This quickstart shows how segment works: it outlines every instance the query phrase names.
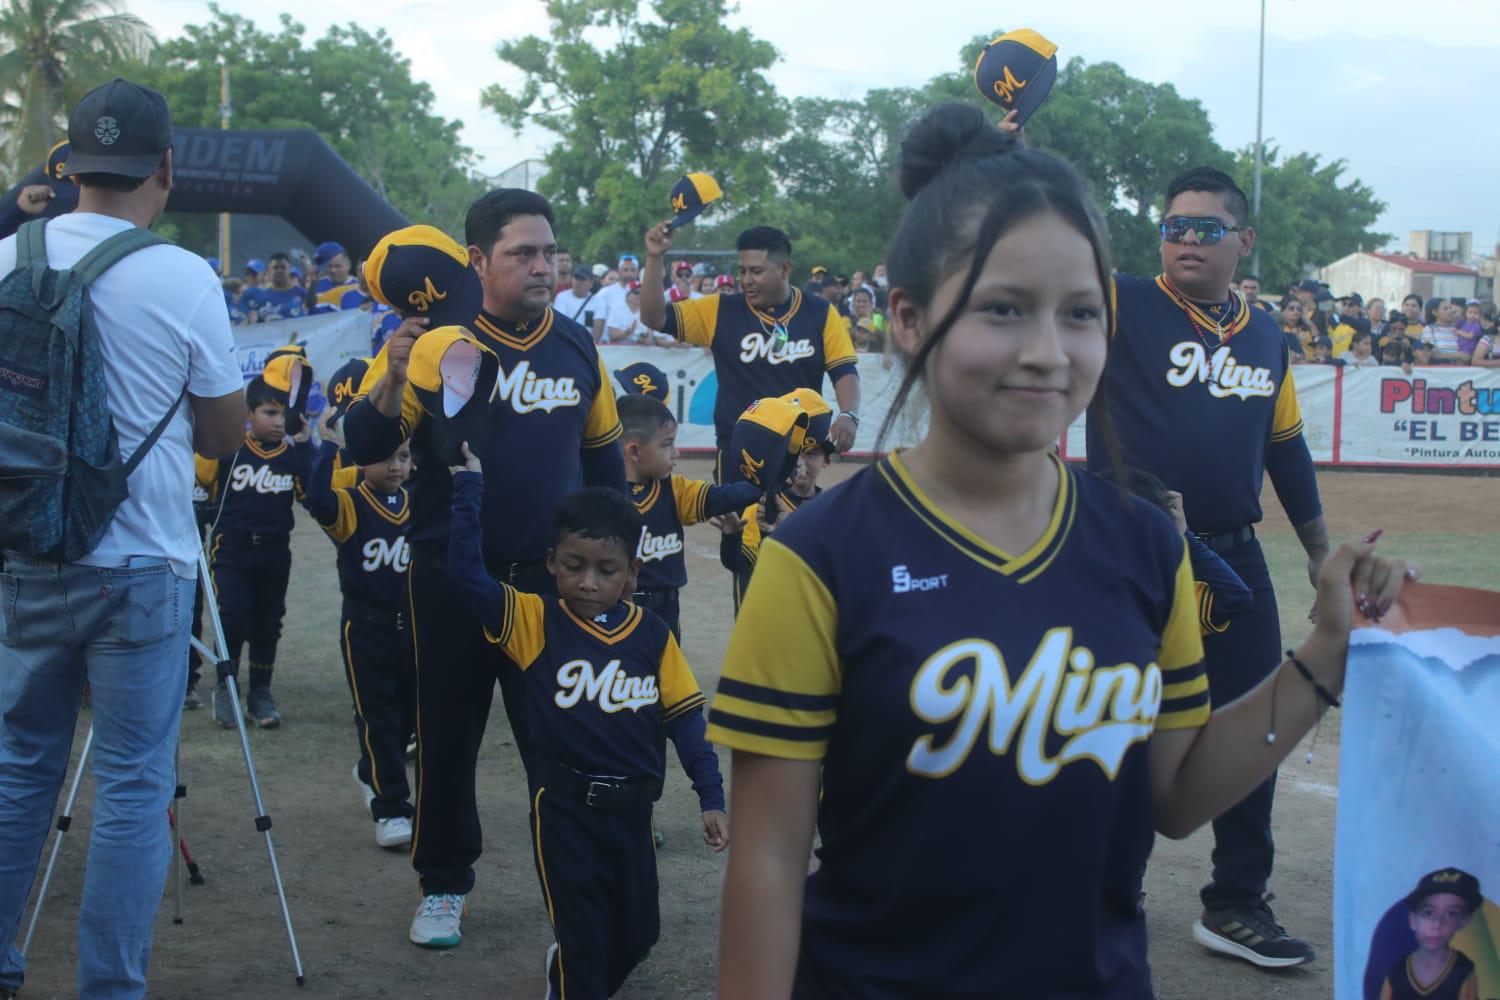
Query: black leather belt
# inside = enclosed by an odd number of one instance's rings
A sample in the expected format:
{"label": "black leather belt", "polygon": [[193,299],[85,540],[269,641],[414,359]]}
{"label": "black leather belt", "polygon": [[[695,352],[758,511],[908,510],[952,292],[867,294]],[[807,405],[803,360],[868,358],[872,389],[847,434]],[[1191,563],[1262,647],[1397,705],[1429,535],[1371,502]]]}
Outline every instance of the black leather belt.
{"label": "black leather belt", "polygon": [[669,606],[677,599],[678,588],[660,588],[649,590],[638,591],[633,594],[631,604],[654,611],[659,611]]}
{"label": "black leather belt", "polygon": [[1193,532],[1194,536],[1211,550],[1220,553],[1228,551],[1246,543],[1254,538],[1255,534],[1253,526],[1247,525],[1239,529],[1233,531],[1218,533],[1205,533]]}
{"label": "black leather belt", "polygon": [[614,810],[654,802],[661,795],[661,781],[653,777],[620,778],[587,774],[553,761],[541,760],[539,766],[539,784],[552,791],[580,801],[593,808]]}
{"label": "black leather belt", "polygon": [[229,529],[221,529],[218,533],[222,538],[256,547],[274,545],[288,545],[290,540],[290,533],[267,533]]}
{"label": "black leather belt", "polygon": [[406,630],[408,622],[405,607],[391,608],[345,597],[343,604],[343,615],[352,620],[384,628],[392,628],[398,631]]}

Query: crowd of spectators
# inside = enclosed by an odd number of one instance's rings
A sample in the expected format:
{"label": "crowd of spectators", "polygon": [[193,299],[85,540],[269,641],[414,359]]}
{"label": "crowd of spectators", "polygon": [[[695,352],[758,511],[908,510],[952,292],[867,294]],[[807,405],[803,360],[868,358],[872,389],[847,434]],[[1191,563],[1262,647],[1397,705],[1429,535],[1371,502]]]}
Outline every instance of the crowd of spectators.
{"label": "crowd of spectators", "polygon": [[1500,349],[1497,345],[1497,303],[1473,299],[1436,297],[1425,300],[1417,294],[1407,294],[1395,310],[1378,297],[1366,301],[1357,291],[1335,297],[1326,284],[1310,279],[1295,284],[1275,303],[1261,297],[1259,279],[1252,276],[1241,279],[1238,288],[1251,306],[1269,311],[1281,326],[1294,364],[1321,364],[1342,367],[1401,367],[1409,372],[1413,366],[1450,365],[1500,367]]}

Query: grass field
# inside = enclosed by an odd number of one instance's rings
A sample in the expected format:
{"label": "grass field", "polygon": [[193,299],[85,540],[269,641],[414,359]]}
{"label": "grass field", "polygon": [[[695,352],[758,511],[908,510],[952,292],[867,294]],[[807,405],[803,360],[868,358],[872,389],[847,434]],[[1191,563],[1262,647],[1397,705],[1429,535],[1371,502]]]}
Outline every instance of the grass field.
{"label": "grass field", "polygon": [[[527,839],[525,785],[497,698],[480,765],[479,797],[486,842],[462,947],[447,953],[421,951],[406,944],[405,935],[418,890],[406,857],[378,849],[350,773],[355,737],[335,639],[339,600],[330,544],[305,520],[294,537],[295,565],[276,687],[287,721],[280,731],[253,734],[252,741],[308,977],[306,989],[296,989],[261,839],[252,827],[253,809],[236,738],[214,727],[206,709],[184,718],[181,760],[188,789],[185,832],[209,883],[186,891],[184,924],[173,925],[170,885],[164,899],[153,958],[152,995],[164,997],[540,997],[548,930]],[[1161,1000],[1216,998],[1326,998],[1332,995],[1330,906],[1337,779],[1337,714],[1325,725],[1313,765],[1296,752],[1282,772],[1277,809],[1277,911],[1288,928],[1317,945],[1321,960],[1303,969],[1272,975],[1206,953],[1188,938],[1213,838],[1204,830],[1183,842],[1159,842],[1147,881],[1153,967]],[[1497,482],[1478,478],[1330,473],[1320,479],[1335,538],[1385,528],[1384,549],[1422,562],[1428,581],[1495,587],[1500,556],[1500,533],[1470,529],[1491,519]],[[695,797],[675,769],[655,819],[668,838],[660,855],[662,942],[620,995],[635,998],[712,996],[722,860],[700,841]],[[90,818],[88,780],[33,952],[25,999],[72,995],[76,913]],[[690,586],[684,597],[685,649],[705,689],[712,692],[732,621],[727,577],[717,563],[717,533],[705,526],[689,531]],[[1273,496],[1267,493],[1264,542],[1280,594],[1285,642],[1293,645],[1307,635],[1310,594],[1302,554]],[[706,477],[708,463],[692,460],[679,471]]]}

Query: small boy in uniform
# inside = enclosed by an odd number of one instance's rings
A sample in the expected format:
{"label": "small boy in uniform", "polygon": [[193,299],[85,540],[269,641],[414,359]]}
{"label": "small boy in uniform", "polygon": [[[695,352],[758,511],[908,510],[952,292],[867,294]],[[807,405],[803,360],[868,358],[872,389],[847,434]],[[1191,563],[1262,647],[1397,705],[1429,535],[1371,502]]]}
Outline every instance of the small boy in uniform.
{"label": "small boy in uniform", "polygon": [[625,602],[639,564],[634,555],[642,520],[632,504],[614,490],[593,487],[570,495],[556,509],[554,546],[546,559],[561,598],[521,593],[492,579],[484,568],[479,510],[484,487],[480,463],[464,444],[465,466],[453,467],[453,517],[449,541],[449,572],[484,622],[487,637],[499,648],[498,670],[520,669],[536,758],[529,774],[534,857],[547,911],[557,939],[547,956],[548,995],[598,999],[615,993],[659,936],[658,882],[650,816],[664,779],[664,740],[670,735],[701,800],[705,843],[722,852],[729,837],[716,755],[704,740],[703,695],[669,627],[654,613]]}
{"label": "small boy in uniform", "polygon": [[412,642],[405,618],[406,574],[410,559],[406,536],[410,513],[410,498],[404,484],[411,471],[411,450],[405,442],[384,462],[358,467],[358,483],[340,486],[336,482],[340,445],[330,417],[319,426],[324,438],[308,486],[307,508],[336,546],[341,596],[340,648],[353,701],[359,755],[353,771],[365,805],[375,823],[375,841],[382,848],[400,848],[411,843],[413,810],[405,764],[405,751],[415,725],[415,671]]}
{"label": "small boy in uniform", "polygon": [[746,481],[722,486],[673,474],[680,453],[675,444],[678,425],[666,404],[646,394],[621,396],[616,402],[623,433],[621,441],[630,496],[643,521],[636,557],[642,563],[632,603],[656,612],[667,622],[677,640],[681,642],[679,590],[688,583],[684,553],[684,528],[752,505],[761,493],[758,487]]}
{"label": "small boy in uniform", "polygon": [[250,412],[250,427],[244,443],[227,463],[195,456],[196,480],[207,492],[213,515],[210,524],[210,572],[225,634],[229,663],[225,675],[219,678],[214,695],[214,720],[222,729],[235,727],[225,676],[238,676],[240,651],[249,642],[250,685],[245,709],[253,724],[263,728],[277,728],[283,720],[270,690],[291,565],[290,535],[294,525],[293,502],[303,500],[314,451],[306,442],[312,428],[304,423],[302,433],[288,441],[286,430],[289,400],[297,399],[299,383],[305,388],[310,373],[295,374],[294,364],[280,364],[251,380],[246,387],[246,399]]}
{"label": "small boy in uniform", "polygon": [[[720,563],[734,575],[734,608],[737,613],[753,572],[761,542],[773,529],[766,519],[763,501],[737,514],[731,514],[715,520],[722,533],[720,549]],[[822,492],[816,481],[833,461],[837,449],[827,438],[810,445],[799,457],[793,482],[775,496],[782,516],[790,514]]]}
{"label": "small boy in uniform", "polygon": [[1407,899],[1409,925],[1417,941],[1416,949],[1392,967],[1382,984],[1379,1000],[1480,1000],[1474,961],[1451,945],[1453,937],[1469,923],[1483,901],[1477,877],[1458,869],[1446,868],[1425,875]]}

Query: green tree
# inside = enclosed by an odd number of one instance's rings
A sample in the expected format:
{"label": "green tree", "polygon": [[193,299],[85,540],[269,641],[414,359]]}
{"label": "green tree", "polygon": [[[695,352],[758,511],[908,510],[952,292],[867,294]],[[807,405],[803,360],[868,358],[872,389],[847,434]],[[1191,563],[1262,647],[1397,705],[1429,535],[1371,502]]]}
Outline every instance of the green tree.
{"label": "green tree", "polygon": [[65,135],[68,111],[86,91],[111,77],[114,67],[130,60],[144,58],[155,43],[150,28],[137,16],[123,12],[113,0],[8,0],[0,10],[0,129],[6,136],[3,145],[5,167],[16,176],[42,163],[52,144]]}
{"label": "green tree", "polygon": [[[557,212],[559,237],[582,259],[600,259],[640,246],[645,228],[669,214],[669,189],[682,173],[699,170],[712,174],[725,190],[724,207],[715,210],[714,222],[749,217],[769,203],[775,193],[770,146],[788,125],[785,105],[764,73],[778,58],[774,48],[745,30],[726,26],[730,10],[725,0],[548,0],[549,37],[530,36],[498,45],[497,57],[524,73],[524,82],[516,94],[493,85],[483,90],[482,103],[513,128],[537,124],[558,137],[545,159],[548,172],[540,185]],[[592,41],[606,31],[615,43],[605,50]],[[683,246],[701,245],[702,234],[687,232]]]}
{"label": "green tree", "polygon": [[229,66],[234,128],[313,128],[382,196],[414,222],[431,224],[450,232],[460,230],[467,205],[484,189],[471,173],[472,153],[460,140],[461,123],[434,114],[432,89],[412,78],[410,64],[382,28],[372,32],[356,24],[333,27],[309,46],[302,25],[283,14],[275,33],[260,30],[249,19],[210,7],[212,18],[163,43],[140,75],[168,97],[177,125],[217,128],[220,121],[220,65]]}
{"label": "green tree", "polygon": [[[1354,178],[1343,184],[1347,163],[1341,159],[1325,163],[1316,154],[1296,153],[1282,160],[1279,147],[1266,148],[1262,174],[1262,208],[1256,224],[1262,283],[1268,293],[1277,294],[1316,267],[1326,265],[1362,247],[1377,248],[1391,237],[1371,229],[1386,207],[1368,186]],[[1233,172],[1246,192],[1252,189],[1254,150],[1253,145],[1240,151]],[[1247,262],[1241,273],[1249,273]]]}

